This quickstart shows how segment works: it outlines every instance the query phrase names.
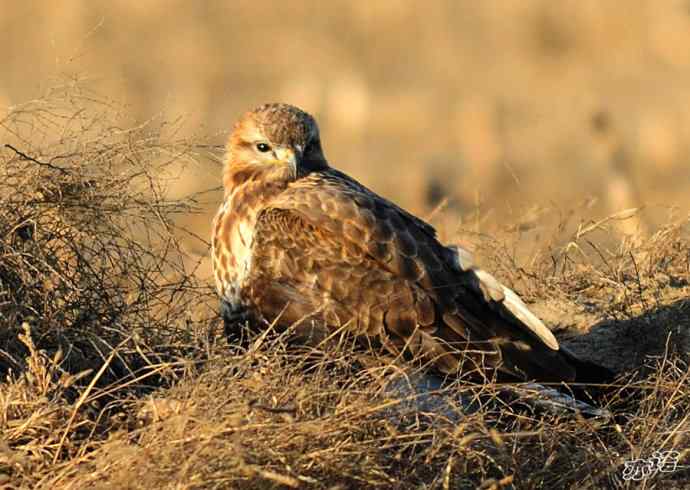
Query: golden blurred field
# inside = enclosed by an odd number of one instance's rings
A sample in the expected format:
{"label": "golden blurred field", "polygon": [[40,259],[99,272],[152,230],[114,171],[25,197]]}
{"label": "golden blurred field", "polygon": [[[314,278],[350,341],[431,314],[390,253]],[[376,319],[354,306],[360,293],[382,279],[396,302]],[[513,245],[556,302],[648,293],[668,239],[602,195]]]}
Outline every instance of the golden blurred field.
{"label": "golden blurred field", "polygon": [[[540,205],[563,209],[595,199],[600,215],[644,204],[643,224],[653,226],[667,219],[669,207],[688,209],[690,174],[690,9],[683,1],[571,1],[563,2],[507,0],[502,2],[440,1],[431,3],[383,0],[375,2],[156,2],[15,2],[4,5],[0,18],[0,53],[4,62],[0,78],[0,108],[5,108],[34,97],[57,77],[77,75],[91,79],[97,91],[117,101],[125,101],[132,116],[142,121],[160,115],[167,119],[183,118],[183,134],[207,134],[220,145],[239,114],[265,101],[287,101],[314,113],[320,122],[327,155],[333,164],[416,212],[424,212],[439,194],[452,197],[462,214],[477,210],[517,221],[527,206]],[[210,164],[185,170],[191,175],[176,186],[180,194],[218,184],[218,167]],[[204,218],[194,225],[201,231]]]}
{"label": "golden blurred field", "polygon": [[[689,488],[690,482],[690,73],[690,4],[684,1],[393,1],[269,2],[71,1],[3,3],[0,15],[0,488],[425,488],[638,488],[622,476],[625,463],[664,450],[678,451],[679,470],[645,479],[646,488]],[[269,100],[295,104],[316,115],[329,162],[435,225],[444,241],[464,241],[496,276],[517,291],[570,349],[619,373],[618,383],[596,404],[609,410],[611,419],[550,412],[503,398],[501,383],[447,385],[437,394],[452,405],[460,394],[487,402],[475,412],[418,408],[419,391],[390,392],[389,380],[421,375],[409,366],[371,358],[346,343],[332,350],[301,352],[279,335],[262,336],[247,348],[228,344],[222,335],[207,255],[211,218],[220,199],[220,168],[225,138],[239,114]]]}

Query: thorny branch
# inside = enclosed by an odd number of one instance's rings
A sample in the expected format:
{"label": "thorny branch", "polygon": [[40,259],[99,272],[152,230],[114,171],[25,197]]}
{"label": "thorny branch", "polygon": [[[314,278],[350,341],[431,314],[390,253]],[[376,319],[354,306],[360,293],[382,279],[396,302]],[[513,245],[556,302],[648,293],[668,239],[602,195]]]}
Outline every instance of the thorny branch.
{"label": "thorny branch", "polygon": [[42,162],[34,158],[19,150],[10,144],[5,144],[4,147],[9,149],[24,160],[33,162],[41,166],[47,167],[53,170],[59,171],[64,175],[69,175],[70,173],[67,169],[57,166],[47,162]]}

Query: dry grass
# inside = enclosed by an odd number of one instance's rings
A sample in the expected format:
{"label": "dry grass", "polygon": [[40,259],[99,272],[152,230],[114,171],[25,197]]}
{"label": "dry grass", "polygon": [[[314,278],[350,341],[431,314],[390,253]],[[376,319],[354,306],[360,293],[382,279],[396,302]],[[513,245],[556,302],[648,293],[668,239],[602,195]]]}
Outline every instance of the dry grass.
{"label": "dry grass", "polygon": [[[690,483],[690,302],[690,242],[687,217],[675,218],[651,236],[620,241],[609,227],[619,216],[593,221],[576,216],[569,221],[538,214],[542,237],[535,244],[522,222],[489,236],[464,231],[456,238],[471,242],[486,266],[525,295],[573,348],[620,371],[620,386],[601,401],[615,416],[611,421],[545,412],[499,397],[500,386],[450,383],[437,394],[448,402],[444,410],[433,411],[385,388],[391,376],[414,376],[413,368],[366,356],[345,342],[324,352],[300,352],[277,336],[260,337],[248,349],[230,348],[220,336],[211,287],[197,280],[174,224],[180,215],[195,211],[196,199],[169,201],[166,192],[172,162],[198,159],[198,145],[177,138],[174,126],[154,121],[132,127],[116,107],[72,83],[11,111],[0,123],[5,146],[0,153],[0,447],[0,484],[8,488],[359,488],[596,488],[637,487],[622,478],[624,461],[649,457],[654,450],[678,450],[682,469],[645,479],[646,488],[680,488]],[[460,396],[480,402],[480,408],[468,414],[452,404]]]}

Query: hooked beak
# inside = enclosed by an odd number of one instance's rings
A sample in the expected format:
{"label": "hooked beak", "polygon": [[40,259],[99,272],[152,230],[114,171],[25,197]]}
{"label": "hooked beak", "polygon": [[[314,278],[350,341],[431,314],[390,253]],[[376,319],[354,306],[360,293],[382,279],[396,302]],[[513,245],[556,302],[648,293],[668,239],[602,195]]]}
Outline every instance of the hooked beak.
{"label": "hooked beak", "polygon": [[292,148],[286,148],[282,147],[274,149],[276,160],[279,162],[287,166],[296,172],[297,168],[297,156]]}

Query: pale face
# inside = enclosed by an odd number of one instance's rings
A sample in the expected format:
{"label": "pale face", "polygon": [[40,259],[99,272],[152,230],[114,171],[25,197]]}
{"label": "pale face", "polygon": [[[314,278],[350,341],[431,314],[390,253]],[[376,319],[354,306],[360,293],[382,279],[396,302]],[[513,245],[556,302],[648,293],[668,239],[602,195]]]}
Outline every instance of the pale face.
{"label": "pale face", "polygon": [[230,159],[232,163],[240,163],[244,165],[250,165],[272,167],[279,166],[288,169],[291,174],[297,175],[298,158],[301,158],[303,149],[298,145],[282,144],[273,142],[252,119],[242,122],[233,134],[229,147]]}
{"label": "pale face", "polygon": [[246,114],[237,124],[228,144],[228,164],[256,167],[266,169],[281,169],[294,179],[311,171],[327,168],[327,163],[322,151],[317,124],[311,116],[295,107],[283,104],[269,104]]}

